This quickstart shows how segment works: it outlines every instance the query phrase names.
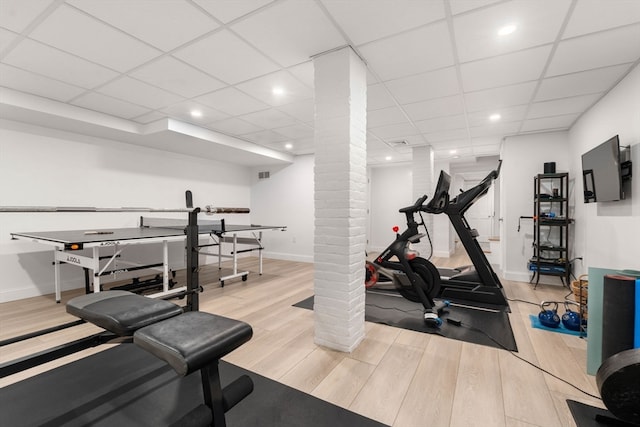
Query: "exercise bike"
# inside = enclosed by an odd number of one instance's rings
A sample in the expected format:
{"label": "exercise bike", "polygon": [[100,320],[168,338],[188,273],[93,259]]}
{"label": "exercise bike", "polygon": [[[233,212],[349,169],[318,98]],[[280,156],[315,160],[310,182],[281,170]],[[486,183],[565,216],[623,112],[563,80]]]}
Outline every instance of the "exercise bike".
{"label": "exercise bike", "polygon": [[[397,238],[372,262],[367,261],[365,268],[365,286],[369,288],[374,286],[377,282],[385,279],[392,282],[397,291],[405,298],[413,302],[420,302],[424,308],[423,317],[426,324],[433,327],[438,327],[443,324],[440,317],[447,305],[446,302],[435,302],[433,298],[439,294],[441,283],[440,275],[436,267],[428,260],[419,256],[419,253],[411,248],[411,243],[417,243],[427,234],[419,232],[419,225],[427,231],[421,212],[426,211],[428,207],[423,205],[428,196],[425,195],[416,200],[415,204],[398,210],[406,216],[407,229],[400,234],[398,227],[393,227]],[[430,203],[430,205],[446,202],[434,199]],[[420,223],[415,220],[416,213],[420,218]]]}

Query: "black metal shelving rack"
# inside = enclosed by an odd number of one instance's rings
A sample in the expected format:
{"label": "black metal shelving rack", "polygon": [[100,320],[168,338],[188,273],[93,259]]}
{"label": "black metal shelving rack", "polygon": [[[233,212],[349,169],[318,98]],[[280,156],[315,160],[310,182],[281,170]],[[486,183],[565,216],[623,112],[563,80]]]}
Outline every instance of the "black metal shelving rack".
{"label": "black metal shelving rack", "polygon": [[569,173],[538,174],[534,179],[534,230],[533,255],[529,262],[529,269],[533,274],[529,283],[535,281],[536,287],[542,274],[559,277],[563,285],[568,287],[570,282],[571,267],[569,259],[569,242],[570,226],[573,221],[569,216]]}

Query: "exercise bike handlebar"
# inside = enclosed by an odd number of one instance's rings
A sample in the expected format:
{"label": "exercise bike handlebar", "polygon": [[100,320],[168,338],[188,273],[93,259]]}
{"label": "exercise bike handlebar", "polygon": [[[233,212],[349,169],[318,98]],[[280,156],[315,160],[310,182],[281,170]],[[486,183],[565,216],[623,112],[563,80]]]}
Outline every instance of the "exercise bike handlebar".
{"label": "exercise bike handlebar", "polygon": [[428,197],[427,195],[424,195],[419,198],[418,198],[414,204],[414,205],[409,206],[399,209],[400,214],[401,213],[414,213],[420,211],[424,211],[425,209],[424,203]]}

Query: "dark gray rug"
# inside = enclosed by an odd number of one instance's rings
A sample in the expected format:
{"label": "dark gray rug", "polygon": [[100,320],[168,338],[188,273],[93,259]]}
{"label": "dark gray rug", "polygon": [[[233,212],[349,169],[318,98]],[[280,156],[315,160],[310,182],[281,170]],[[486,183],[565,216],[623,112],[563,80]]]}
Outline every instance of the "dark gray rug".
{"label": "dark gray rug", "polygon": [[604,409],[595,407],[579,402],[571,400],[567,400],[567,403],[571,412],[577,427],[608,427],[612,426],[625,427],[625,426],[632,427],[633,424],[626,423],[616,417],[608,411]]}
{"label": "dark gray rug", "polygon": [[[404,298],[394,291],[386,291],[368,290],[366,294],[365,320],[420,332],[440,335],[449,338],[513,351],[517,351],[517,347],[507,312],[502,310],[477,309],[458,306],[452,306],[441,316],[444,321],[443,325],[438,328],[428,327],[423,320],[423,309],[421,303],[415,303]],[[295,304],[293,306],[313,310],[313,296]],[[460,327],[446,321],[449,319],[462,322]]]}
{"label": "dark gray rug", "polygon": [[[163,362],[133,344],[122,344],[113,348],[0,389],[0,424],[4,426],[107,426],[111,427],[140,426],[156,427],[169,425],[203,402],[199,374],[195,373],[184,378],[179,377]],[[334,427],[341,426],[380,427],[384,425],[279,383],[222,361],[220,371],[223,386],[243,374],[249,375],[255,383],[254,392],[226,414],[228,427],[267,426],[279,427],[320,426]]]}

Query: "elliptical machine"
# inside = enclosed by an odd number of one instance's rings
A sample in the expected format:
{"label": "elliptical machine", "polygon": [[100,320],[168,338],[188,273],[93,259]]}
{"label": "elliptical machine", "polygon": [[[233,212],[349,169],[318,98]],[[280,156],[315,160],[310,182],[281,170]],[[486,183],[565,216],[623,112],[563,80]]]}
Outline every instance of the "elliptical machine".
{"label": "elliptical machine", "polygon": [[[366,261],[366,271],[365,286],[369,288],[375,285],[381,277],[391,281],[399,293],[408,300],[421,303],[424,308],[423,317],[426,324],[433,327],[439,327],[443,323],[440,316],[447,305],[446,302],[434,302],[433,298],[439,294],[441,285],[440,274],[435,266],[428,260],[419,256],[419,253],[410,247],[410,243],[418,243],[426,234],[420,233],[418,227],[422,226],[427,231],[421,212],[426,211],[427,207],[422,205],[428,197],[425,195],[416,200],[415,204],[398,210],[406,215],[407,229],[400,234],[395,226],[396,238],[373,262]],[[419,214],[420,222],[416,221],[415,214]],[[438,203],[434,198],[430,204]]]}

